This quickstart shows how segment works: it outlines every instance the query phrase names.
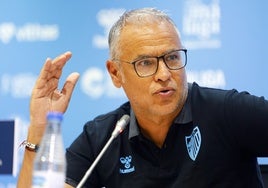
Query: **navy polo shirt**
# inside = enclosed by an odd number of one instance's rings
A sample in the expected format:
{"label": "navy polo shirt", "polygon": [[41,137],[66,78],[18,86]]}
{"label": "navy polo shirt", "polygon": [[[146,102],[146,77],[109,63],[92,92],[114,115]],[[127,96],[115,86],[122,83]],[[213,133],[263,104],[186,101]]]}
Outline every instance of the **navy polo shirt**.
{"label": "navy polo shirt", "polygon": [[[140,133],[134,113],[128,102],[122,106],[128,106],[130,117],[130,121],[129,125],[118,138],[116,138],[105,153],[84,186],[89,187],[142,187],[145,185],[154,187],[158,186],[163,187],[167,186],[177,176],[178,172],[176,165],[174,165],[174,161],[178,161],[177,156],[182,156],[178,149],[174,148],[174,146],[181,147],[176,142],[185,142],[182,140],[178,140],[178,135],[174,134],[175,130],[180,128],[180,124],[184,124],[186,126],[192,122],[192,118],[190,102],[191,98],[189,95],[181,112],[175,120],[173,125],[171,127],[165,142],[163,148],[159,148],[141,134]],[[98,146],[104,146],[104,141],[107,141],[116,122],[112,121],[108,121],[107,116],[113,115],[113,113],[109,113],[106,115],[99,117],[101,121],[107,121],[103,129],[93,125],[91,121],[87,123],[82,134],[81,134],[67,150],[67,159],[68,165],[66,182],[72,186],[76,186],[82,178],[83,175],[97,156],[102,148],[98,147],[97,151],[92,154],[91,147]],[[98,130],[87,129],[93,126]],[[87,140],[89,135],[90,137],[91,143]],[[95,133],[91,131],[97,131]]]}
{"label": "navy polo shirt", "polygon": [[174,121],[170,128],[162,148],[158,147],[140,133],[135,117],[128,102],[111,112],[97,117],[93,120],[86,123],[83,131],[66,151],[67,165],[67,173],[66,182],[73,186],[77,185],[109,139],[116,123],[124,114],[130,114],[130,124],[111,144],[84,185],[85,187],[96,188],[102,187],[113,188],[152,188],[176,188],[180,187],[187,188],[206,188],[210,187],[217,188],[262,188],[263,186],[256,156],[268,156],[267,146],[268,142],[268,101],[261,97],[256,97],[244,92],[240,93],[235,90],[220,90],[201,87],[194,83],[191,88],[185,104],[180,114]]}

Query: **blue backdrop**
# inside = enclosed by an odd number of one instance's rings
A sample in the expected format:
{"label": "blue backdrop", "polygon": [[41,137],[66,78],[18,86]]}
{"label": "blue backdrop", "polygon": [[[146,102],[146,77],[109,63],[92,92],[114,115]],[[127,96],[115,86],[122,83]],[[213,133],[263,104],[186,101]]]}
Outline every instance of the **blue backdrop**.
{"label": "blue backdrop", "polygon": [[[85,122],[95,116],[111,110],[127,100],[122,91],[113,87],[105,68],[105,62],[108,57],[107,36],[110,27],[122,12],[128,9],[148,6],[166,10],[176,23],[181,33],[183,43],[188,50],[188,62],[187,69],[189,82],[196,81],[201,85],[227,89],[235,88],[241,91],[246,90],[255,95],[268,97],[267,73],[268,65],[266,57],[268,40],[267,36],[268,30],[267,15],[268,5],[267,1],[245,1],[241,0],[233,1],[209,0],[136,0],[82,1],[77,2],[60,0],[54,1],[20,0],[0,0],[0,120],[16,120],[18,133],[16,139],[18,143],[25,139],[29,122],[29,100],[32,88],[39,72],[46,58],[53,57],[68,50],[72,51],[73,56],[64,69],[61,85],[69,73],[75,71],[79,72],[81,76],[73,95],[69,108],[64,117],[63,128],[64,143],[66,147],[70,144],[81,131]],[[0,188],[15,187],[17,175],[0,175]],[[22,157],[22,149],[16,148],[19,167]],[[0,151],[5,149],[5,143],[0,143]],[[261,163],[267,163],[263,159]]]}

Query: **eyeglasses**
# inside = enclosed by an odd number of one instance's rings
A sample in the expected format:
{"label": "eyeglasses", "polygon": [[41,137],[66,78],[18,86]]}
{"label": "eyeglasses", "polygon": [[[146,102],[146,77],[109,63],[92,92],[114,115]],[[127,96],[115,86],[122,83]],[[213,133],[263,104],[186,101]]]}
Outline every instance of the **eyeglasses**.
{"label": "eyeglasses", "polygon": [[187,63],[187,49],[178,49],[180,50],[175,50],[167,53],[160,56],[154,57],[147,57],[136,60],[132,62],[122,61],[123,62],[131,64],[134,66],[135,71],[139,77],[147,77],[153,75],[157,72],[159,64],[159,61],[161,58],[169,70],[177,70],[181,69],[185,67]]}

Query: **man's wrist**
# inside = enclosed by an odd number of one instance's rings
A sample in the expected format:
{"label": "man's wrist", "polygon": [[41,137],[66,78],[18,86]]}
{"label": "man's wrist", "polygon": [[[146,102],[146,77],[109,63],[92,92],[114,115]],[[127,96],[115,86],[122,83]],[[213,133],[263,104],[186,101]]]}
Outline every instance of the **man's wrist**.
{"label": "man's wrist", "polygon": [[34,144],[26,140],[24,140],[20,145],[20,146],[24,146],[26,150],[27,149],[28,151],[37,152],[39,148],[39,145],[38,144]]}

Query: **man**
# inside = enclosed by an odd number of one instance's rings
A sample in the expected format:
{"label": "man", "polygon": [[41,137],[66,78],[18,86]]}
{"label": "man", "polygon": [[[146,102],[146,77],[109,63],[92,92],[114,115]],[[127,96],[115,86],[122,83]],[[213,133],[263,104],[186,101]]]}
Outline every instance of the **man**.
{"label": "man", "polygon": [[[199,87],[196,83],[188,84],[186,78],[185,67],[187,59],[187,53],[182,44],[177,28],[169,17],[159,10],[148,8],[129,11],[123,14],[111,29],[109,36],[110,59],[106,63],[107,69],[115,86],[123,88],[130,101],[113,111],[98,117],[86,123],[83,131],[66,151],[67,163],[66,187],[76,187],[110,137],[116,123],[124,114],[130,115],[130,122],[124,131],[111,144],[83,186],[88,187],[136,187],[166,187],[179,188],[198,187],[202,188],[213,187],[249,187],[256,188],[263,187],[262,180],[256,157],[261,156],[268,156],[268,101],[261,97],[255,97],[245,92],[240,93],[235,90],[227,91],[223,90]],[[71,58],[71,53],[67,52],[53,60],[47,59],[34,88],[30,104],[31,122],[29,127],[28,142],[38,144],[44,131],[46,113],[51,110],[65,112],[75,85],[79,77],[79,73],[73,73],[68,77],[62,90],[58,92],[58,82],[64,65]],[[32,162],[36,153],[26,150],[17,187],[30,187],[31,181]]]}

